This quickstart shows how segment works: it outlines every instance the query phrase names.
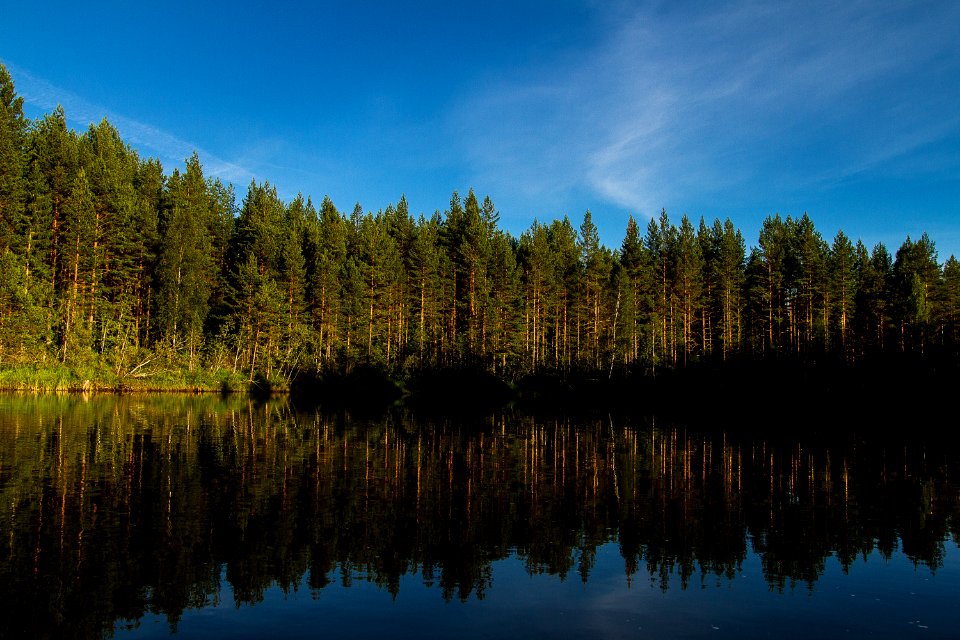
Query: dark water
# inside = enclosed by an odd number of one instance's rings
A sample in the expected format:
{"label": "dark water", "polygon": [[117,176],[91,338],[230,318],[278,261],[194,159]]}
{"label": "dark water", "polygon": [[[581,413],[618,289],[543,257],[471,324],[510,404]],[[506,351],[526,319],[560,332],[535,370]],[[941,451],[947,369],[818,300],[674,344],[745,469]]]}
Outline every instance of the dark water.
{"label": "dark water", "polygon": [[865,424],[855,435],[825,438],[743,436],[714,425],[602,419],[548,420],[509,415],[470,421],[423,421],[397,416],[374,420],[296,412],[283,401],[255,405],[241,399],[193,397],[0,398],[0,637],[89,637],[110,636],[261,637],[422,636],[445,637],[960,637],[960,455],[936,439],[904,440]]}

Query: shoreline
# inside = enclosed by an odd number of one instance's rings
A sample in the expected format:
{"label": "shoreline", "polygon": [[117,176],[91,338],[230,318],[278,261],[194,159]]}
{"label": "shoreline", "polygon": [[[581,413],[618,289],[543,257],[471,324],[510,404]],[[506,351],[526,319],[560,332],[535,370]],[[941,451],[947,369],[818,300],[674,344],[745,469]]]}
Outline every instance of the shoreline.
{"label": "shoreline", "polygon": [[748,399],[759,407],[801,405],[797,407],[843,401],[858,405],[861,410],[924,405],[938,397],[946,401],[960,384],[960,366],[949,362],[902,358],[885,358],[869,364],[828,362],[814,364],[792,361],[705,363],[650,373],[645,371],[607,376],[599,372],[543,370],[510,376],[494,374],[480,367],[450,367],[398,373],[373,365],[357,366],[348,371],[304,372],[287,381],[255,376],[253,380],[228,371],[167,373],[133,383],[107,375],[101,378],[80,375],[66,367],[0,367],[0,392],[44,395],[93,394],[236,394],[256,396],[287,395],[299,403],[313,403],[336,407],[381,408],[396,404],[436,410],[497,408],[507,406],[537,406],[555,408],[625,408],[640,401],[654,409],[710,410],[738,398]]}

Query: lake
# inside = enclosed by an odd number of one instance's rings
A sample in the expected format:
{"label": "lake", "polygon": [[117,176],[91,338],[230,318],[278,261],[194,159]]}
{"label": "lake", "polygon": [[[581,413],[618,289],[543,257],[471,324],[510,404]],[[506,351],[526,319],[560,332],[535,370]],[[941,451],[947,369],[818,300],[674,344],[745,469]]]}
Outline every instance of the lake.
{"label": "lake", "polygon": [[657,638],[668,637],[956,637],[960,632],[960,454],[936,438],[915,436],[912,424],[900,425],[897,438],[871,424],[847,426],[838,436],[822,423],[810,437],[770,425],[769,435],[746,434],[719,424],[684,424],[653,418],[545,418],[509,413],[477,418],[422,418],[403,413],[373,418],[295,409],[285,398],[257,404],[239,396],[4,396],[0,400],[0,637],[323,637],[360,636]]}

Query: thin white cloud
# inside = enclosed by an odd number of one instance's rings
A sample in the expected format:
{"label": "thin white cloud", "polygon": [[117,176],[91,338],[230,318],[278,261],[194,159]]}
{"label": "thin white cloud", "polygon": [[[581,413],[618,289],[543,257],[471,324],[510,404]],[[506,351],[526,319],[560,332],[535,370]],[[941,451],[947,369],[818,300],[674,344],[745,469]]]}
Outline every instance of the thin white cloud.
{"label": "thin white cloud", "polygon": [[789,193],[829,186],[866,170],[885,169],[927,145],[960,133],[960,122],[949,104],[960,100],[960,87],[935,83],[944,79],[956,81],[960,67],[956,30],[960,17],[959,3],[806,3],[787,5],[761,2],[729,6],[706,4],[694,10],[680,3],[646,6],[627,16],[595,49],[577,52],[561,63],[524,70],[471,96],[460,108],[460,132],[484,183],[531,197],[578,191],[595,194],[603,201],[651,216],[663,206],[694,198],[744,200],[753,185]]}
{"label": "thin white cloud", "polygon": [[253,171],[239,163],[226,160],[204,150],[198,145],[182,139],[157,127],[122,115],[35,76],[28,71],[6,62],[13,78],[17,92],[26,103],[44,112],[52,111],[58,104],[63,107],[68,122],[82,131],[90,124],[106,118],[117,128],[124,140],[140,150],[156,156],[166,164],[180,165],[196,151],[200,156],[206,175],[220,178],[224,181],[244,185],[254,177]]}

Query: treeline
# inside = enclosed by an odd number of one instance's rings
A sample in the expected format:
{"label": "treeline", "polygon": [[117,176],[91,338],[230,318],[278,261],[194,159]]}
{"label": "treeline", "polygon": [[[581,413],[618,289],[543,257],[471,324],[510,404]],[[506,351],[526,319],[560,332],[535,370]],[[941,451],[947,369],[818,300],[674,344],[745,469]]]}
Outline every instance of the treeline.
{"label": "treeline", "polygon": [[272,184],[252,182],[239,205],[231,186],[205,176],[197,154],[167,175],[158,160],[140,158],[105,119],[82,134],[68,129],[62,108],[34,121],[25,118],[9,74],[0,65],[0,368],[58,368],[122,385],[171,372],[212,376],[221,373],[285,385],[300,372],[346,371],[361,363],[399,374],[458,367],[481,368],[508,379],[542,371],[608,376],[684,367],[694,362],[770,359],[861,361],[877,354],[945,355],[955,361],[960,343],[960,266],[953,256],[941,265],[931,239],[906,240],[893,256],[881,243],[871,249],[840,232],[828,243],[807,216],[766,218],[756,247],[750,249],[730,220],[672,222],[664,211],[643,229],[631,216],[620,249],[604,248],[588,211],[577,228],[568,218],[533,225],[518,238],[498,228],[498,212],[490,199],[454,192],[447,211],[414,215],[405,197],[374,214],[356,205],[350,213],[339,211],[330,199],[282,201]]}

